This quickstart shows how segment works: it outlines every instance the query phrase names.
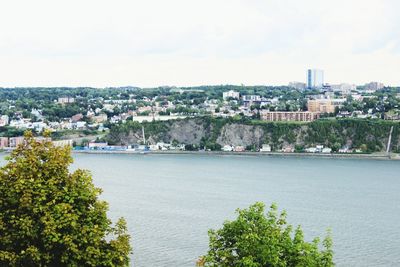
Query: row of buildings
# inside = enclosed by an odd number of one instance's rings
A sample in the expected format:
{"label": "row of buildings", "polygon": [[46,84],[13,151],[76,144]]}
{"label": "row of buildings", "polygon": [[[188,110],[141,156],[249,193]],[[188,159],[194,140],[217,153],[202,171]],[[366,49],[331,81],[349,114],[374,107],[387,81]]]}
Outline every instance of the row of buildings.
{"label": "row of buildings", "polygon": [[266,111],[265,111],[260,112],[260,113],[262,120],[269,121],[292,121],[309,122],[313,121],[319,118],[320,117],[320,113],[315,112],[301,111],[292,112]]}
{"label": "row of buildings", "polygon": [[347,100],[343,98],[339,99],[321,98],[323,99],[309,99],[307,102],[308,111],[291,111],[293,112],[285,111],[266,111],[262,110],[260,113],[261,119],[267,121],[291,121],[310,122],[319,119],[322,113],[334,113],[336,109],[342,107]]}
{"label": "row of buildings", "polygon": [[[270,94],[259,95],[255,94],[249,95],[242,95],[237,91],[231,90],[222,93],[222,100],[218,97],[203,97],[199,102],[192,99],[179,98],[173,99],[163,95],[151,97],[140,97],[136,99],[134,95],[129,95],[129,99],[112,99],[94,98],[88,100],[88,105],[78,113],[70,117],[51,119],[42,114],[42,110],[32,109],[30,116],[24,115],[29,112],[18,111],[11,114],[0,116],[0,127],[8,126],[19,129],[31,129],[38,132],[48,129],[53,131],[70,130],[104,130],[104,123],[122,123],[130,119],[137,121],[163,120],[194,116],[210,115],[218,117],[230,117],[237,116],[258,117],[259,113],[261,118],[267,121],[302,121],[306,122],[316,120],[324,113],[336,113],[346,102],[348,98],[361,103],[365,97],[376,97],[364,90],[376,91],[383,88],[384,84],[373,82],[365,85],[363,90],[358,90],[357,86],[349,84],[329,85],[324,82],[324,70],[310,69],[307,73],[307,83],[291,83],[290,87],[301,89],[309,88],[321,88],[313,97],[303,93],[301,99],[294,96],[287,98],[283,92],[282,95]],[[350,114],[340,113],[341,117],[350,116],[383,117],[381,110],[377,107],[367,114],[366,109],[351,110]],[[60,106],[64,106],[75,103],[76,106],[80,103],[79,96],[75,97],[61,97],[55,100]],[[396,107],[396,113],[385,115],[384,119],[398,120],[400,115]],[[205,92],[200,90],[190,90],[194,92]],[[9,110],[14,103],[9,102]],[[179,90],[185,93],[189,90]],[[356,114],[361,111],[365,114]],[[303,104],[307,101],[306,108]]]}
{"label": "row of buildings", "polygon": [[[16,137],[0,137],[0,149],[4,149],[15,148],[19,145],[24,143],[24,138],[23,136],[20,136]],[[55,146],[73,146],[73,141],[71,140],[55,140],[57,141],[52,141]],[[40,142],[41,141],[47,140],[51,140],[52,139],[41,137],[35,137],[36,140]]]}
{"label": "row of buildings", "polygon": [[337,98],[339,99],[331,98],[322,98],[320,99],[309,99],[307,102],[307,108],[309,112],[330,113],[334,113],[336,108],[339,108],[343,106],[343,104],[348,100],[344,98]]}

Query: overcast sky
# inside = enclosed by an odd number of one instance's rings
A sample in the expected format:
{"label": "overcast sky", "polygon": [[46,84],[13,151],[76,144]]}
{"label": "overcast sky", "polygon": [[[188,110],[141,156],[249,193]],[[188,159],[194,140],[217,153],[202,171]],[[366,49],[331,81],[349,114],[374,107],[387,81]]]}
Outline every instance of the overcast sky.
{"label": "overcast sky", "polygon": [[184,86],[213,84],[278,85],[294,81],[305,81],[306,68],[320,68],[325,70],[325,81],[331,83],[347,82],[361,84],[371,81],[380,81],[388,85],[400,85],[400,0],[183,0],[34,0],[5,0],[0,2],[0,86],[92,86],[97,87],[130,85],[146,87],[166,85]]}

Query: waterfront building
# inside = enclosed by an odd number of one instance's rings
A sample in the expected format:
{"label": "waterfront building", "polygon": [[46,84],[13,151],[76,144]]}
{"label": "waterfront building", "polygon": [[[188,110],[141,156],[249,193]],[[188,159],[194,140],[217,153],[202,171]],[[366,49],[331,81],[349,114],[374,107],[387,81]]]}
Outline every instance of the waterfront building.
{"label": "waterfront building", "polygon": [[8,137],[0,137],[0,148],[5,148],[9,146],[9,142]]}
{"label": "waterfront building", "polygon": [[73,141],[69,139],[70,140],[59,140],[53,141],[51,142],[55,145],[53,146],[60,147],[68,146],[72,147],[73,145]]}
{"label": "waterfront building", "polygon": [[89,142],[88,146],[90,150],[91,149],[102,149],[108,147],[108,143],[106,142],[98,142],[100,143],[93,142]]}
{"label": "waterfront building", "polygon": [[293,146],[286,146],[282,148],[282,152],[287,153],[293,153],[295,150]]}
{"label": "waterfront building", "polygon": [[323,87],[324,81],[324,71],[319,69],[308,69],[307,72],[307,87],[311,89],[320,89]]}
{"label": "waterfront building", "polygon": [[262,120],[269,121],[291,121],[310,122],[319,119],[320,115],[319,113],[306,111],[286,112],[279,112],[263,111],[262,110],[261,115]]}
{"label": "waterfront building", "polygon": [[347,146],[345,146],[341,148],[337,151],[340,153],[351,153],[354,151]]}
{"label": "waterfront building", "polygon": [[230,98],[237,99],[241,98],[240,97],[240,93],[232,90],[231,90],[227,92],[223,92],[223,99],[226,100]]}
{"label": "waterfront building", "polygon": [[23,143],[24,141],[24,137],[22,136],[18,137],[10,137],[9,140],[9,147],[13,147],[14,148]]}
{"label": "waterfront building", "polygon": [[226,152],[230,152],[233,151],[234,148],[230,145],[225,145],[222,147],[222,151]]}
{"label": "waterfront building", "polygon": [[159,147],[158,146],[154,144],[150,144],[149,146],[149,150],[152,151],[158,151],[159,149]]}
{"label": "waterfront building", "polygon": [[34,137],[34,140],[41,143],[49,141],[51,141],[51,138],[49,137],[37,136],[39,137]]}
{"label": "waterfront building", "polygon": [[245,151],[245,147],[243,146],[235,146],[234,148],[234,152],[244,152]]}
{"label": "waterfront building", "polygon": [[268,144],[263,144],[261,150],[260,148],[260,152],[271,152],[272,150],[270,145]]}
{"label": "waterfront building", "polygon": [[321,153],[323,153],[327,154],[332,153],[332,149],[328,147],[326,147],[322,149]]}
{"label": "waterfront building", "polygon": [[308,153],[316,153],[317,152],[317,148],[315,147],[308,147],[310,148],[306,148],[304,151]]}

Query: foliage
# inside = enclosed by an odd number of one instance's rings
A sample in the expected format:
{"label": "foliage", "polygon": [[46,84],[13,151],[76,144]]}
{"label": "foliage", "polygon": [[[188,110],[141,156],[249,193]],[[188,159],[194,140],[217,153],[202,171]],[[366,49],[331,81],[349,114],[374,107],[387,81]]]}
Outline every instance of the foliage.
{"label": "foliage", "polygon": [[25,135],[25,142],[12,152],[8,159],[8,163],[0,169],[0,266],[128,266],[130,249],[126,223],[124,219],[119,219],[114,228],[106,214],[108,207],[107,203],[98,199],[101,190],[93,185],[90,173],[84,170],[80,170],[70,173],[68,168],[72,161],[69,147],[56,147],[49,141],[36,141],[28,131]]}
{"label": "foliage", "polygon": [[199,149],[194,145],[190,144],[186,144],[188,145],[185,145],[185,150],[188,151],[195,151]]}
{"label": "foliage", "polygon": [[293,232],[293,227],[286,222],[286,212],[278,214],[277,207],[273,204],[266,215],[264,203],[256,203],[247,209],[237,210],[238,216],[234,221],[226,221],[220,230],[209,230],[209,250],[207,254],[199,259],[198,264],[200,266],[230,267],[234,266],[239,267],[295,266],[302,266],[306,267],[319,266],[334,266],[333,260],[332,241],[329,234],[322,243],[324,250],[319,250],[319,239],[317,238],[310,242],[304,241],[304,234],[299,226]]}
{"label": "foliage", "polygon": [[122,137],[131,135],[131,134],[135,133],[142,138],[142,127],[144,127],[146,138],[150,136],[161,136],[166,133],[168,126],[169,122],[159,121],[151,121],[149,122],[145,121],[141,123],[134,121],[127,121],[126,123],[122,123],[111,125],[110,131],[106,139],[109,144],[113,145],[118,144],[122,144],[127,145],[122,139]]}
{"label": "foliage", "polygon": [[62,140],[68,138],[69,138],[69,136],[77,135],[80,137],[88,136],[93,135],[98,135],[102,133],[96,130],[87,129],[83,130],[69,130],[65,129],[67,130],[63,130],[55,131],[51,132],[51,139],[54,140]]}
{"label": "foliage", "polygon": [[0,136],[3,137],[11,137],[22,136],[24,131],[16,128],[10,127],[5,126],[7,127],[0,127]]}

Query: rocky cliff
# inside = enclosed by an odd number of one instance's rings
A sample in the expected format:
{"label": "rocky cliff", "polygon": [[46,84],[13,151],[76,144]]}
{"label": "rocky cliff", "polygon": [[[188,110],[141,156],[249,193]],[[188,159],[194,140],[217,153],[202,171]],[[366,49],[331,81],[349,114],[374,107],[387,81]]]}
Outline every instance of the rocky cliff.
{"label": "rocky cliff", "polygon": [[353,120],[349,119],[337,120],[321,120],[310,123],[271,123],[241,119],[228,119],[204,117],[172,121],[136,123],[130,122],[112,127],[108,139],[109,143],[126,145],[142,142],[142,128],[144,126],[147,142],[153,144],[160,142],[170,143],[175,142],[214,149],[218,149],[222,146],[227,145],[250,147],[254,149],[259,148],[263,144],[269,144],[276,150],[289,146],[300,150],[305,147],[322,144],[337,150],[342,147],[357,148],[362,148],[366,151],[370,152],[385,151],[391,126],[393,127],[391,151],[400,151],[400,123],[377,120]]}

